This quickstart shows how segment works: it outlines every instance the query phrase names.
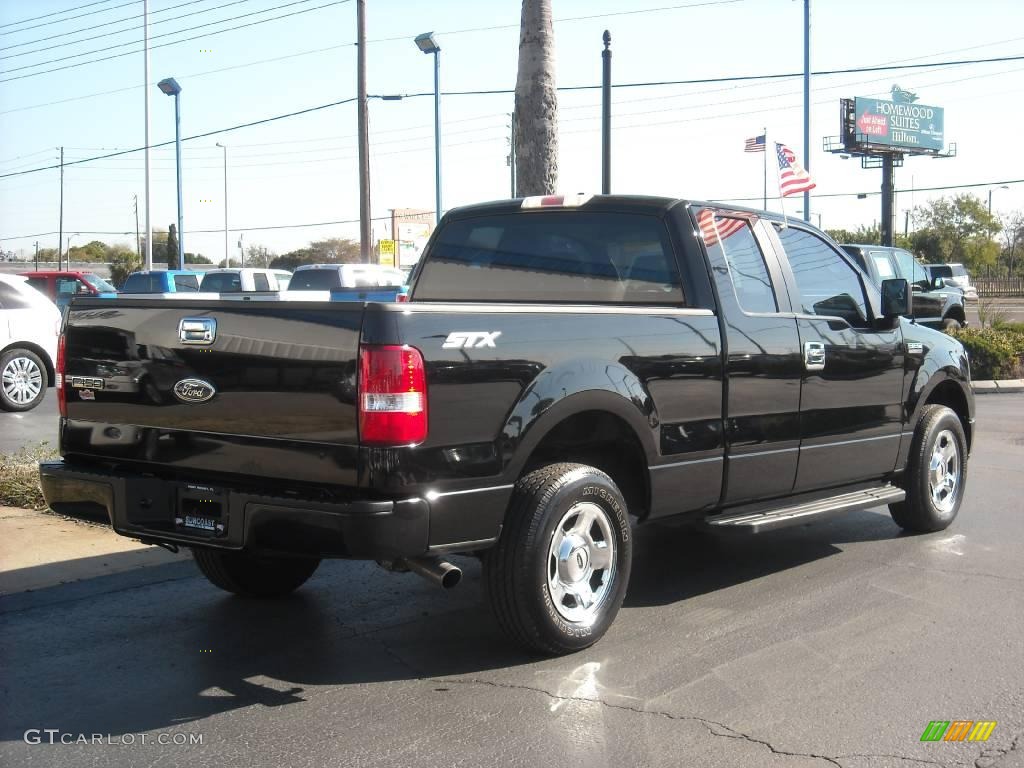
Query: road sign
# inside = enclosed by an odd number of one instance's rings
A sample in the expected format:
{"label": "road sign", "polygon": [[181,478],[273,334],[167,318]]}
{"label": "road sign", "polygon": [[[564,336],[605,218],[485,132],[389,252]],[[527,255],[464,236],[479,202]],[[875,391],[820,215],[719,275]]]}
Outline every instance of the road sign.
{"label": "road sign", "polygon": [[909,150],[940,151],[944,150],[944,109],[939,107],[862,97],[855,97],[855,122],[856,144],[882,146]]}
{"label": "road sign", "polygon": [[395,266],[396,246],[395,240],[389,239],[380,239],[378,245],[378,250],[379,258],[378,263],[385,266]]}

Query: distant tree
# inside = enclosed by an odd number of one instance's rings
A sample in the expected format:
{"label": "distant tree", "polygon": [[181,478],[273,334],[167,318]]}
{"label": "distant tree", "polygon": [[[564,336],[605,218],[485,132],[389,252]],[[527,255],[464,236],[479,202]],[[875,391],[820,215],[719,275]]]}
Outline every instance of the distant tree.
{"label": "distant tree", "polygon": [[940,198],[916,209],[915,218],[922,225],[911,237],[914,250],[927,262],[964,263],[972,273],[991,268],[996,264],[1000,251],[998,243],[993,239],[1001,229],[998,219],[991,214],[980,198],[968,193],[950,198]]}
{"label": "distant tree", "polygon": [[[38,254],[38,258],[39,262],[56,262],[57,258],[57,251],[53,248],[40,248]],[[34,251],[32,257],[33,263],[35,260]]]}
{"label": "distant tree", "polygon": [[104,262],[108,260],[108,246],[101,241],[95,240],[85,245],[70,248],[68,253],[71,261],[90,262]]}
{"label": "distant tree", "polygon": [[329,238],[311,242],[309,248],[315,255],[315,262],[330,263],[358,263],[361,257],[359,242],[346,238]]}
{"label": "distant tree", "polygon": [[223,259],[217,264],[218,268],[236,268],[240,266],[240,261],[233,259]]}
{"label": "distant tree", "polygon": [[171,223],[168,228],[168,234],[164,250],[164,260],[166,261],[168,269],[179,269],[179,262],[178,253],[179,249],[176,224]]}
{"label": "distant tree", "polygon": [[1004,244],[1000,256],[1001,261],[1005,266],[1006,275],[1012,277],[1019,271],[1024,260],[1020,258],[1020,253],[1024,248],[1024,211],[1016,211],[1006,216],[1003,225]]}
{"label": "distant tree", "polygon": [[111,283],[116,287],[120,289],[131,273],[139,270],[142,265],[141,261],[134,251],[126,247],[120,247],[111,254],[110,265]]}
{"label": "distant tree", "polygon": [[[152,229],[153,253],[153,258],[154,262],[159,262],[164,259],[166,245],[169,234],[167,230]],[[143,261],[145,260],[147,236],[143,234],[140,239],[140,256]]]}
{"label": "distant tree", "polygon": [[201,254],[197,254],[186,252],[184,255],[186,264],[212,264],[213,261]]}
{"label": "distant tree", "polygon": [[295,250],[272,259],[269,264],[269,267],[275,269],[284,269],[292,271],[299,265],[316,263],[316,254],[309,248],[304,248]]}
{"label": "distant tree", "polygon": [[246,249],[246,265],[250,267],[257,267],[266,268],[269,264],[277,255],[265,246],[258,244],[251,244]]}
{"label": "distant tree", "polygon": [[554,42],[551,0],[523,0],[522,4],[517,76],[515,92],[516,164],[517,195],[549,195],[556,192],[558,176],[558,126]]}

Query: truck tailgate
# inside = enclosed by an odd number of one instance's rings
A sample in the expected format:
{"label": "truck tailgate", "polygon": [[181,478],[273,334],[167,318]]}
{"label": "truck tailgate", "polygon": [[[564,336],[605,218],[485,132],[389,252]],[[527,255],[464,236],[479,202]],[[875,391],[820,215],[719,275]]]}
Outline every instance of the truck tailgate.
{"label": "truck tailgate", "polygon": [[[356,377],[363,304],[343,303],[119,300],[75,302],[67,318],[65,384],[68,420],[61,438],[65,452],[157,462],[189,468],[276,476],[315,481],[325,480],[323,471],[309,465],[296,476],[294,462],[274,459],[294,452],[283,442],[317,444],[295,449],[324,459],[322,447],[357,445]],[[229,440],[236,443],[233,468],[220,466],[216,453]],[[355,469],[341,461],[337,454],[330,456],[334,469]],[[206,442],[191,440],[200,435],[208,436]],[[237,451],[241,441],[250,453]]]}

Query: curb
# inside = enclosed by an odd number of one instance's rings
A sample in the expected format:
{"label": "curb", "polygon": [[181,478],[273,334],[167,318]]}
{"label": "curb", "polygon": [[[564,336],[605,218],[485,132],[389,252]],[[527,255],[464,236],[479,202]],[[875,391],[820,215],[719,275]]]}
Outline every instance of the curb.
{"label": "curb", "polygon": [[1014,380],[1003,380],[997,381],[989,380],[972,382],[972,386],[973,390],[976,395],[986,394],[1009,393],[1020,393],[1024,392],[1024,379],[1016,379]]}

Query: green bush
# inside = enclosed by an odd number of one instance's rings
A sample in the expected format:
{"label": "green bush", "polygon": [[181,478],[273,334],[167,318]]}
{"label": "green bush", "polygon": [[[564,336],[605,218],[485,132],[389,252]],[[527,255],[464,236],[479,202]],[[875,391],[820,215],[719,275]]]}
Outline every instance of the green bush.
{"label": "green bush", "polygon": [[44,442],[35,447],[23,449],[12,454],[0,454],[0,505],[4,505],[39,510],[46,510],[47,506],[40,490],[38,462],[42,460],[57,458],[57,453]]}
{"label": "green bush", "polygon": [[999,380],[1024,378],[1024,324],[1014,323],[985,329],[967,328],[948,331],[963,344],[969,356],[972,380]]}

